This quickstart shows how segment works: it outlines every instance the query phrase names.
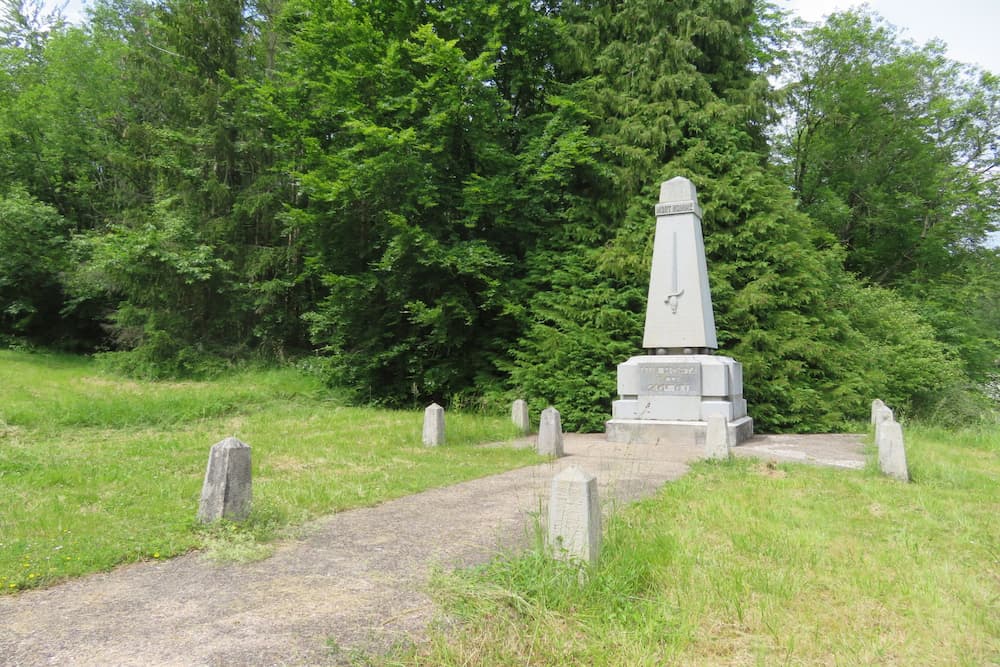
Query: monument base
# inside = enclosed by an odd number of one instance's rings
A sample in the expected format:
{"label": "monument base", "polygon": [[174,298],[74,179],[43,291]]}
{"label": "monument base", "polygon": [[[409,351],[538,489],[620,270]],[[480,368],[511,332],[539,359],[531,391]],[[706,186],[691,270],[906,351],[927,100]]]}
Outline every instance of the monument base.
{"label": "monument base", "polygon": [[[613,419],[606,422],[606,439],[610,442],[633,444],[673,444],[697,446],[704,446],[707,422],[703,421],[635,419]],[[753,436],[753,421],[748,415],[727,423],[730,444],[737,445]]]}
{"label": "monument base", "polygon": [[747,412],[747,404],[742,394],[742,366],[730,357],[700,354],[686,355],[668,355],[645,355],[633,357],[618,366],[618,390],[620,398],[613,402],[612,419],[606,423],[607,439],[612,442],[653,444],[674,442],[696,445],[704,444],[709,416],[719,416],[725,418],[729,432],[729,441],[733,446],[753,436],[753,423]]}

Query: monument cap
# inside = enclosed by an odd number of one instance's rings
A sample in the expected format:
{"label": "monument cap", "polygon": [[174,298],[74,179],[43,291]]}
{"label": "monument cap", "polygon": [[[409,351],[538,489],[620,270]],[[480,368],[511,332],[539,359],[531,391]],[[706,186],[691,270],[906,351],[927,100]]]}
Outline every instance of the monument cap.
{"label": "monument cap", "polygon": [[697,193],[695,185],[688,179],[681,176],[677,176],[667,181],[661,182],[659,200],[661,202],[697,201]]}

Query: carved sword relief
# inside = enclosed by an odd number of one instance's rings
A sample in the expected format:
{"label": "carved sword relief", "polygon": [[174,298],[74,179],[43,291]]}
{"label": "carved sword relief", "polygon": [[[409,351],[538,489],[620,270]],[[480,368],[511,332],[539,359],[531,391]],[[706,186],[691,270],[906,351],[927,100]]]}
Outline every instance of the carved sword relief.
{"label": "carved sword relief", "polygon": [[679,299],[684,293],[683,289],[678,290],[678,256],[677,233],[675,230],[672,237],[672,274],[671,291],[666,295],[665,304],[669,306],[672,314],[676,314],[678,306]]}

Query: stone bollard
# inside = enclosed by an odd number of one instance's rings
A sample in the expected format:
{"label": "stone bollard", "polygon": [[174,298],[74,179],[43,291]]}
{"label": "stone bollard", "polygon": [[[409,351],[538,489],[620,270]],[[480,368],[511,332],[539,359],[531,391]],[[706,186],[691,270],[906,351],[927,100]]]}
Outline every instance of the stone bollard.
{"label": "stone bollard", "polygon": [[902,430],[900,425],[893,420],[876,423],[876,442],[878,449],[878,455],[879,467],[882,473],[899,481],[908,482],[910,479],[907,464]]}
{"label": "stone bollard", "polygon": [[445,439],[444,410],[440,405],[433,403],[425,409],[422,439],[424,446],[437,446],[443,444]]}
{"label": "stone bollard", "polygon": [[706,458],[716,460],[728,460],[731,454],[730,445],[728,424],[726,418],[721,415],[710,415],[707,419],[707,424],[705,440],[705,454]]}
{"label": "stone bollard", "polygon": [[229,437],[211,447],[209,460],[203,485],[197,517],[202,523],[210,523],[223,518],[235,521],[242,521],[249,514],[252,494],[251,471],[251,447],[234,437]]}
{"label": "stone bollard", "polygon": [[529,412],[527,404],[523,399],[518,399],[513,402],[511,416],[513,422],[522,434],[526,434],[530,432],[530,423]]}
{"label": "stone bollard", "polygon": [[560,413],[553,407],[549,407],[541,412],[537,445],[538,454],[563,457],[563,437]]}
{"label": "stone bollard", "polygon": [[573,465],[555,476],[552,482],[549,506],[549,521],[548,540],[554,557],[563,560],[577,560],[592,565],[596,563],[599,557],[602,535],[600,510],[596,478]]}

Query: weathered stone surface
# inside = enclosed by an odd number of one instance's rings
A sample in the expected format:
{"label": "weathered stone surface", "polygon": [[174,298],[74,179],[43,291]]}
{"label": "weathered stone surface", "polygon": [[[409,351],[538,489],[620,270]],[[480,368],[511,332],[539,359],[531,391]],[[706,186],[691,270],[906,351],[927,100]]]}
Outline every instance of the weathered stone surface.
{"label": "weathered stone surface", "polygon": [[553,407],[549,407],[541,412],[537,445],[537,450],[539,454],[559,457],[563,457],[563,437],[560,413]]}
{"label": "weathered stone surface", "polygon": [[878,449],[879,467],[883,474],[903,482],[908,482],[910,478],[907,465],[902,428],[895,420],[886,420],[876,423],[876,442]]}
{"label": "weathered stone surface", "polygon": [[425,409],[422,436],[422,441],[425,446],[437,446],[443,444],[445,440],[445,430],[444,411],[443,407],[435,403],[433,403]]}
{"label": "weathered stone surface", "polygon": [[693,350],[717,349],[717,342],[701,224],[701,213],[694,185],[687,178],[677,177],[661,184],[660,201],[656,207],[656,227],[643,342],[643,348],[674,350],[689,348]]}
{"label": "weathered stone surface", "polygon": [[728,422],[732,445],[736,445],[753,435],[753,423],[747,414],[747,403],[743,396],[742,366],[730,357],[700,354],[696,355],[645,355],[633,357],[618,365],[618,391],[621,398],[612,403],[612,420],[606,423],[606,433],[609,441],[640,443],[667,442],[678,434],[677,422],[682,425],[681,431],[690,433],[703,443],[707,417],[714,415],[724,416]]}
{"label": "weathered stone surface", "polygon": [[872,413],[872,419],[877,428],[879,423],[887,421],[895,421],[894,417],[894,413],[891,408],[890,408],[883,403],[881,406],[873,406]]}
{"label": "weathered stone surface", "polygon": [[596,478],[576,466],[571,466],[554,477],[551,488],[549,507],[549,544],[554,556],[559,559],[581,561],[588,564],[595,564],[599,558],[602,534],[601,517]]}
{"label": "weathered stone surface", "polygon": [[701,355],[645,355],[633,357],[618,365],[618,392],[621,398],[613,403],[613,418],[618,419],[702,420],[709,414],[725,414],[730,421],[746,416],[746,402],[743,398],[742,366],[729,356]]}
{"label": "weathered stone surface", "polygon": [[528,407],[526,402],[522,399],[518,399],[513,402],[511,416],[513,422],[522,434],[530,433],[530,420]]}
{"label": "weathered stone surface", "polygon": [[871,407],[871,418],[870,420],[873,425],[877,423],[877,416],[879,413],[880,409],[886,407],[885,403],[880,399],[873,399]]}
{"label": "weathered stone surface", "polygon": [[730,435],[727,419],[719,415],[712,415],[707,418],[707,424],[705,442],[705,455],[707,459],[724,460],[729,459],[731,454],[730,450],[731,446]]}
{"label": "weathered stone surface", "polygon": [[251,448],[233,436],[211,446],[210,454],[202,490],[197,517],[202,523],[209,523],[223,518],[234,521],[240,521],[246,518],[250,510],[252,495],[251,462]]}
{"label": "weathered stone surface", "polygon": [[[669,446],[704,446],[707,427],[707,423],[703,421],[636,419],[611,419],[605,423],[605,437],[609,443],[650,444]],[[734,446],[753,437],[753,423],[751,417],[741,417],[727,423],[730,441]]]}

